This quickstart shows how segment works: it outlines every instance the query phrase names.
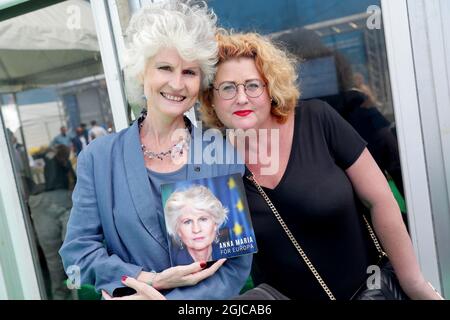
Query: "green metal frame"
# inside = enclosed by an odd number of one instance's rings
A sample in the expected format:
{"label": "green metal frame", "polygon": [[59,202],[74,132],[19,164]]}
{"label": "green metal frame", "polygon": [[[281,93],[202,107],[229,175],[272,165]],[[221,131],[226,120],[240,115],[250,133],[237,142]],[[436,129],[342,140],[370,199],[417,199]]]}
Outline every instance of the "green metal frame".
{"label": "green metal frame", "polygon": [[35,11],[58,3],[65,0],[51,0],[31,1],[27,0],[23,1],[18,0],[8,3],[4,4],[2,9],[0,6],[0,21],[6,20],[17,16],[25,14],[29,12]]}

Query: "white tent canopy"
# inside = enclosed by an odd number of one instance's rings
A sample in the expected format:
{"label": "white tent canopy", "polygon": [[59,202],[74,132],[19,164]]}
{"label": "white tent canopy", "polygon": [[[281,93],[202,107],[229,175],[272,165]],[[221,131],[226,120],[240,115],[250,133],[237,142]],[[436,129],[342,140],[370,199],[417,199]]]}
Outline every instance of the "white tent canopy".
{"label": "white tent canopy", "polygon": [[95,27],[89,2],[81,0],[70,0],[64,2],[0,22],[0,92],[16,92],[31,88],[64,82],[102,73],[102,69],[98,44]]}

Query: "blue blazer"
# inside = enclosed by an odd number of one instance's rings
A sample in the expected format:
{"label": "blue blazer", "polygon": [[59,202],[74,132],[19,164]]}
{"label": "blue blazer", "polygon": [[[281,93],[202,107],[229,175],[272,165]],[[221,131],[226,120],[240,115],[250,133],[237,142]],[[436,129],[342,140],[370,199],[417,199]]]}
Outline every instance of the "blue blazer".
{"label": "blue blazer", "polygon": [[[65,270],[74,265],[80,267],[81,283],[95,284],[96,291],[105,290],[111,295],[116,288],[125,286],[121,283],[121,276],[126,275],[136,278],[140,272],[154,270],[159,272],[171,267],[166,234],[163,223],[153,208],[153,204],[162,199],[152,194],[148,177],[141,149],[137,121],[132,126],[117,133],[95,139],[78,155],[77,170],[78,179],[73,195],[73,205],[68,224],[65,240],[59,252],[62,258]],[[214,275],[193,286],[176,288],[164,293],[167,299],[226,299],[238,294],[250,273],[252,258],[250,255],[228,260]],[[240,164],[193,164],[194,149],[202,151],[205,147],[197,128],[193,127],[194,139],[191,139],[191,161],[188,165],[188,179],[196,179],[244,172],[244,166]]]}

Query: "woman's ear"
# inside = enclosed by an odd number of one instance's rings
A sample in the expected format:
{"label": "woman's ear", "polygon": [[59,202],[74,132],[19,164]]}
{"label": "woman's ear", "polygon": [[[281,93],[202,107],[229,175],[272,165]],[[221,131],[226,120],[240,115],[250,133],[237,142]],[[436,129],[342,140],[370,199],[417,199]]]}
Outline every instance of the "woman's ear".
{"label": "woman's ear", "polygon": [[179,231],[177,227],[176,232],[176,237],[177,241],[182,241],[181,238],[182,240],[182,235],[180,231]]}

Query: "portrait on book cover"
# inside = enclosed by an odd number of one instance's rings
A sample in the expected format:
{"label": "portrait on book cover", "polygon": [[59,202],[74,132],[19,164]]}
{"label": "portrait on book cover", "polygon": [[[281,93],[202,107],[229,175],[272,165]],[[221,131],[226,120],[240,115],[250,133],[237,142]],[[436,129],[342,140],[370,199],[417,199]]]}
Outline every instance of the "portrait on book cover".
{"label": "portrait on book cover", "polygon": [[185,181],[162,185],[161,190],[167,234],[172,265],[184,265],[199,261],[213,261],[223,258],[228,258],[257,252],[257,247],[242,179],[239,174]]}

